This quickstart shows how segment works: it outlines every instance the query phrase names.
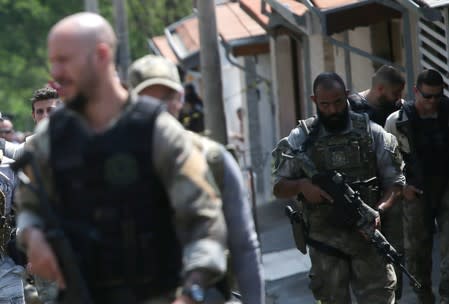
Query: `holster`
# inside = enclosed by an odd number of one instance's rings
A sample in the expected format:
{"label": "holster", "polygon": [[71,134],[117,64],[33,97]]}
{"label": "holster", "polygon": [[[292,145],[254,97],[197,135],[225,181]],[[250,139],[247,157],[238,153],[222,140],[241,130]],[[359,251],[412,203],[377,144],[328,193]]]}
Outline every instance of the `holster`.
{"label": "holster", "polygon": [[293,235],[297,249],[303,254],[307,254],[306,240],[307,238],[307,229],[303,217],[302,212],[298,208],[295,203],[288,203],[285,207],[285,212],[290,221],[292,229]]}

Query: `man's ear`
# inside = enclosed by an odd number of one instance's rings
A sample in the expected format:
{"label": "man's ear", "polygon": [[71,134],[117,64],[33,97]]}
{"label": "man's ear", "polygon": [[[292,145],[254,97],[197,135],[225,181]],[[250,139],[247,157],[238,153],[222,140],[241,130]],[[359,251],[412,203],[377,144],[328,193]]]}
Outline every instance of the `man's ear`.
{"label": "man's ear", "polygon": [[310,97],[315,104],[316,104],[316,96],[315,95],[311,95]]}
{"label": "man's ear", "polygon": [[111,60],[112,52],[110,48],[110,46],[105,43],[98,43],[95,50],[98,61],[99,62],[103,63],[108,62]]}

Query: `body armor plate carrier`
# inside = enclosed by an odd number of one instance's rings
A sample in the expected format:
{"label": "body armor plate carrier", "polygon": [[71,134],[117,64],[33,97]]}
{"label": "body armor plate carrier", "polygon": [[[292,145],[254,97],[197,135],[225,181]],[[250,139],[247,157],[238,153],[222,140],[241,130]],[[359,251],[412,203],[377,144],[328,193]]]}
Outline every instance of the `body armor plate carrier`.
{"label": "body armor plate carrier", "polygon": [[[376,157],[373,148],[373,137],[368,116],[365,114],[358,114],[350,111],[349,117],[352,124],[352,129],[347,132],[330,136],[319,137],[317,133],[318,123],[314,120],[308,120],[300,122],[300,126],[307,124],[303,129],[308,130],[309,136],[314,137],[308,139],[308,143],[306,148],[306,152],[315,165],[318,172],[331,172],[335,170],[345,175],[345,179],[350,185],[355,183],[353,187],[360,192],[362,198],[368,205],[373,206],[377,203],[379,196],[377,182],[368,185],[356,186],[359,182],[369,180],[376,176]],[[346,226],[345,211],[335,207],[332,213],[329,220],[337,226]]]}
{"label": "body armor plate carrier", "polygon": [[181,250],[173,226],[173,212],[163,186],[154,171],[152,160],[152,138],[154,123],[160,111],[158,105],[147,99],[141,97],[137,102],[128,104],[123,114],[113,127],[102,133],[96,134],[91,132],[77,114],[65,108],[60,109],[50,117],[51,155],[50,160],[58,197],[58,202],[52,202],[57,213],[61,218],[65,232],[79,258],[79,265],[90,289],[123,286],[130,288],[139,287],[147,293],[161,293],[174,288],[178,285],[182,266]]}

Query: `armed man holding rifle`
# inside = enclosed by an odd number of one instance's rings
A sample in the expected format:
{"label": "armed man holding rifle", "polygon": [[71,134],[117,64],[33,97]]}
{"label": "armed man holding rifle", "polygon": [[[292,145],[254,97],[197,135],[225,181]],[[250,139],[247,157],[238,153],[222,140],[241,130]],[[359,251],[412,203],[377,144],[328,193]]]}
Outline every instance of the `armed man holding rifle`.
{"label": "armed man holding rifle", "polygon": [[310,272],[311,288],[315,298],[323,303],[331,303],[342,304],[351,303],[350,286],[359,304],[378,303],[394,303],[396,278],[392,265],[377,252],[375,247],[369,244],[366,233],[379,226],[380,222],[377,212],[373,213],[372,229],[360,229],[360,223],[351,221],[350,210],[341,205],[331,191],[325,192],[328,188],[318,180],[312,181],[310,171],[297,157],[289,158],[284,155],[292,155],[299,150],[309,157],[318,173],[324,173],[337,171],[344,175],[345,181],[359,192],[362,200],[368,205],[381,212],[388,212],[388,208],[395,202],[400,195],[405,179],[401,170],[402,160],[398,151],[396,139],[376,124],[370,122],[367,115],[355,113],[349,110],[345,85],[341,77],[334,73],[322,73],[314,81],[312,99],[316,106],[318,115],[303,121],[287,137],[280,141],[273,153],[275,160],[275,183],[273,191],[278,198],[290,198],[299,196],[301,200],[300,207],[307,232],[307,237],[312,265]]}
{"label": "armed man holding rifle", "polygon": [[203,303],[208,288],[221,278],[226,268],[225,248],[226,230],[221,208],[221,201],[210,178],[212,175],[203,156],[186,136],[182,127],[171,115],[163,111],[158,103],[147,98],[130,96],[117,79],[114,64],[116,37],[109,23],[99,15],[88,13],[80,13],[64,18],[52,28],[48,37],[48,49],[52,77],[60,83],[65,105],[38,125],[36,134],[25,146],[24,157],[17,161],[17,167],[23,166],[28,179],[20,172],[22,183],[17,194],[20,209],[18,238],[26,252],[34,273],[46,279],[56,281],[61,289],[58,303],[183,304]]}

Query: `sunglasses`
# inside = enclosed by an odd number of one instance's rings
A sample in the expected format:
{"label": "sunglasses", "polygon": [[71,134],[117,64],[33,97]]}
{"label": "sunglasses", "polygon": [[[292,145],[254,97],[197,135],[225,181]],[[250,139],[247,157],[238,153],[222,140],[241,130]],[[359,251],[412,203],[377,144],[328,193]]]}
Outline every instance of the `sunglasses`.
{"label": "sunglasses", "polygon": [[444,93],[443,90],[435,94],[431,94],[422,92],[419,88],[418,90],[421,96],[425,99],[429,99],[433,98],[438,99],[442,97]]}

